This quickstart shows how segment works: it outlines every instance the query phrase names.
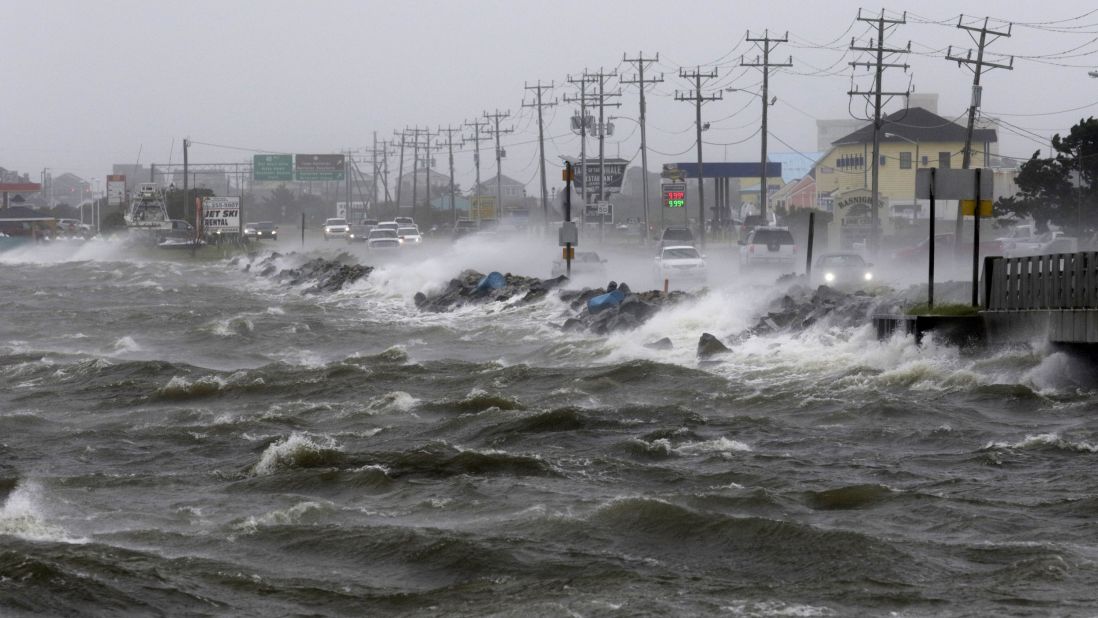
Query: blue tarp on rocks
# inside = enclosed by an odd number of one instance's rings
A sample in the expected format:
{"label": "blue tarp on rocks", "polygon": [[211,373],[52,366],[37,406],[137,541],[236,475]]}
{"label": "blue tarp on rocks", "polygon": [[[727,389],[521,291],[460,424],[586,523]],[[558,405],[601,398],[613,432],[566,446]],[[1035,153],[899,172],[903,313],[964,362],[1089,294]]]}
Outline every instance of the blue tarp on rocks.
{"label": "blue tarp on rocks", "polygon": [[506,280],[503,274],[496,271],[493,271],[484,277],[477,285],[475,289],[475,294],[483,294],[493,290],[502,289],[506,284]]}
{"label": "blue tarp on rocks", "polygon": [[604,310],[620,304],[625,297],[625,293],[620,290],[616,289],[612,291],[592,298],[587,301],[587,306],[589,313],[596,314]]}

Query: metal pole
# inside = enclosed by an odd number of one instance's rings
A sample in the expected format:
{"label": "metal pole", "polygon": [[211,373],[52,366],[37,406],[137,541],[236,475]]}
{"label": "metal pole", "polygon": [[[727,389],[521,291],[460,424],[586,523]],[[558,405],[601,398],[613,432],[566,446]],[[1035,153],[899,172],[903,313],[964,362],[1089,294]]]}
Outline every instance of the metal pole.
{"label": "metal pole", "polygon": [[928,285],[928,307],[932,309],[934,302],[934,279],[935,257],[935,237],[936,197],[935,199],[936,168],[932,167],[930,171],[929,206],[929,244]]}
{"label": "metal pole", "polygon": [[450,179],[450,193],[452,217],[452,223],[455,229],[457,220],[456,203],[455,198],[456,194],[455,190],[454,171],[453,143],[452,130],[448,130],[449,171]]}
{"label": "metal pole", "polygon": [[980,212],[981,190],[981,176],[982,168],[975,168],[975,175],[976,188],[975,193],[974,224],[974,242],[972,264],[972,307],[979,307],[979,264],[980,242]]}
{"label": "metal pole", "polygon": [[503,208],[502,199],[501,178],[502,174],[501,167],[501,160],[502,156],[500,144],[500,136],[499,123],[501,116],[497,108],[496,114],[494,115],[495,123],[495,155],[497,166],[497,189],[496,193],[497,199],[495,215],[497,222],[502,218]]}
{"label": "metal pole", "polygon": [[814,228],[815,212],[810,210],[809,217],[808,235],[807,242],[806,265],[806,279],[811,280],[814,234]]}
{"label": "metal pole", "polygon": [[580,128],[581,146],[581,193],[584,205],[584,222],[586,222],[586,208],[588,201],[587,187],[589,183],[588,172],[586,161],[586,92],[585,94],[587,80],[585,74],[580,82],[581,88],[580,98],[581,108]]}
{"label": "metal pole", "polygon": [[[565,211],[565,222],[571,222],[571,186],[574,175],[574,169],[572,163],[565,161],[565,177],[566,181],[564,205]],[[571,262],[572,242],[566,242],[565,249],[566,274],[570,279],[571,269]]]}
{"label": "metal pole", "polygon": [[[418,188],[418,175],[419,153],[419,143],[418,139],[419,133],[418,125],[413,131],[413,189],[411,207],[411,214],[414,220],[416,207]],[[399,214],[399,204],[398,206],[398,216]]]}
{"label": "metal pole", "polygon": [[303,248],[305,241],[305,214],[303,211],[301,214],[301,245]]}
{"label": "metal pole", "polygon": [[401,202],[401,196],[403,181],[404,160],[405,140],[405,131],[401,131],[401,136],[399,160],[398,173],[398,184],[396,188],[396,211],[398,215]]}

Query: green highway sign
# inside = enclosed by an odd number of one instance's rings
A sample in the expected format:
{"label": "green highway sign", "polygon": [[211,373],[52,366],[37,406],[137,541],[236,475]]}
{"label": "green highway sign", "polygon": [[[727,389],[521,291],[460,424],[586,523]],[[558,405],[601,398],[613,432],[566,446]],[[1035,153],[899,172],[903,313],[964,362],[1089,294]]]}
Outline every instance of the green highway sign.
{"label": "green highway sign", "polygon": [[344,180],[345,160],[344,155],[320,154],[297,154],[295,158],[295,178],[299,181],[340,181]]}
{"label": "green highway sign", "polygon": [[253,181],[294,181],[293,155],[285,154],[277,155],[255,155],[253,159]]}

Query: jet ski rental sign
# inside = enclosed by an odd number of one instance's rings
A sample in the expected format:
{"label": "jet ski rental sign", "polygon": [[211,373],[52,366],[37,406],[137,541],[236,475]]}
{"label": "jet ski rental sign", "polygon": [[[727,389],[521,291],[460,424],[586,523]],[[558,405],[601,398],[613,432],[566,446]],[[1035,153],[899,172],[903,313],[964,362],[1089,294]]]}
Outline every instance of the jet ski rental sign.
{"label": "jet ski rental sign", "polygon": [[203,218],[203,230],[208,234],[239,234],[241,230],[240,221],[240,197],[205,197],[202,204]]}

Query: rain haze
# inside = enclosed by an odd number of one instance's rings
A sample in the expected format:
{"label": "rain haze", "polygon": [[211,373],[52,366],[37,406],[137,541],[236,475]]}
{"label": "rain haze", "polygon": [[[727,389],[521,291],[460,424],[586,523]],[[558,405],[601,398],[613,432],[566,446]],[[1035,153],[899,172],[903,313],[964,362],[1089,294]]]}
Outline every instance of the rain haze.
{"label": "rain haze", "polygon": [[347,2],[203,1],[4,2],[5,95],[0,137],[0,615],[403,616],[1093,616],[1098,612],[1094,480],[1098,447],[1098,89],[1098,9],[1088,2],[931,2],[883,7],[839,2]]}

